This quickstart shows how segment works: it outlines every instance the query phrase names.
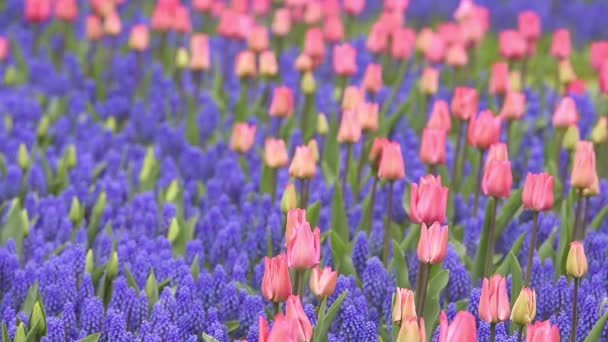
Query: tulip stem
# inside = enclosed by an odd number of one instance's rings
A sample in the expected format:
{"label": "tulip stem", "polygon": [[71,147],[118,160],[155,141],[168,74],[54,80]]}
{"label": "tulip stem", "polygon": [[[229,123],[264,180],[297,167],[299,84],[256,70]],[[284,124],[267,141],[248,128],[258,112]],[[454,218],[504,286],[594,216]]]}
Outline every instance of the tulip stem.
{"label": "tulip stem", "polygon": [[520,342],[522,341],[524,325],[520,325],[519,329],[518,330],[518,337],[517,341]]}
{"label": "tulip stem", "polygon": [[477,216],[479,204],[479,199],[482,183],[482,176],[484,151],[481,149],[479,150],[480,154],[479,163],[477,166],[476,185],[476,189],[475,191],[473,213],[475,217]]}
{"label": "tulip stem", "polygon": [[490,203],[492,212],[490,218],[490,223],[489,228],[487,245],[486,254],[486,258],[484,266],[484,276],[489,277],[493,270],[493,258],[494,254],[495,234],[496,212],[498,204],[498,199],[496,198],[489,199],[494,203]]}
{"label": "tulip stem", "polygon": [[391,232],[391,228],[393,199],[393,187],[394,181],[389,181],[387,214],[385,224],[385,228],[383,241],[383,262],[386,268],[388,266],[390,253],[389,252],[389,245]]}
{"label": "tulip stem", "polygon": [[306,209],[308,203],[309,191],[309,180],[303,178],[302,180],[301,178],[301,193],[300,204],[300,208],[305,209]]}
{"label": "tulip stem", "polygon": [[[377,187],[379,181],[378,177],[374,176],[374,179],[372,185],[371,193],[370,202],[368,206],[365,210],[366,210],[366,215],[364,216],[372,217],[375,203],[375,198]],[[365,225],[364,230],[368,233],[368,235],[371,230],[371,224],[373,220],[370,220],[370,225]]]}
{"label": "tulip stem", "polygon": [[429,279],[429,264],[420,261],[418,270],[416,290],[415,298],[417,302],[416,305],[417,317],[423,317],[425,304],[428,285]]}
{"label": "tulip stem", "polygon": [[586,196],[583,203],[583,208],[584,206],[583,212],[583,216],[582,218],[580,230],[581,234],[580,240],[584,240],[586,235],[586,231],[587,225],[586,223],[588,220],[590,201],[590,197]]}
{"label": "tulip stem", "polygon": [[343,194],[347,193],[346,192],[346,188],[349,170],[350,168],[350,162],[352,158],[353,148],[352,143],[347,143],[347,154],[344,172],[342,180],[341,187]]}
{"label": "tulip stem", "polygon": [[539,216],[539,212],[534,210],[533,219],[533,225],[531,234],[530,243],[528,254],[526,273],[524,287],[529,287],[531,278],[533,259],[535,250],[537,233],[538,220]]}
{"label": "tulip stem", "polygon": [[496,323],[491,323],[490,326],[490,342],[495,342],[496,336]]}
{"label": "tulip stem", "polygon": [[278,302],[273,302],[274,314],[275,318],[276,316],[280,311],[280,303]]}
{"label": "tulip stem", "polygon": [[572,342],[576,342],[576,331],[578,323],[578,292],[579,288],[580,278],[574,278],[574,288],[573,303],[572,312],[571,329],[569,341]]}
{"label": "tulip stem", "polygon": [[465,125],[465,121],[458,121],[459,125],[459,129],[458,134],[456,140],[456,144],[452,166],[451,175],[451,181],[454,186],[454,191],[456,192],[458,190],[457,173],[459,169],[461,149],[462,149],[462,140],[464,133]]}
{"label": "tulip stem", "polygon": [[583,199],[583,190],[581,189],[576,189],[577,195],[577,205],[576,209],[574,225],[573,230],[572,241],[581,240],[580,236],[580,230],[579,228],[582,210],[583,204],[582,197]]}
{"label": "tulip stem", "polygon": [[295,295],[298,295],[302,298],[304,294],[304,284],[305,280],[304,273],[305,271],[296,270],[294,280],[294,285],[295,285],[294,289]]}

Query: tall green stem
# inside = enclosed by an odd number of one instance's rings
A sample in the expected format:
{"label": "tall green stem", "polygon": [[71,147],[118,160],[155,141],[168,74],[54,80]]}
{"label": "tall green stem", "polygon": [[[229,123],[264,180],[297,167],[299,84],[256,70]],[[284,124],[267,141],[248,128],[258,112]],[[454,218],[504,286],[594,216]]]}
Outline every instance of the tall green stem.
{"label": "tall green stem", "polygon": [[393,187],[394,181],[389,181],[389,186],[387,214],[385,224],[385,228],[383,241],[383,256],[382,260],[386,268],[388,266],[390,254],[389,251],[389,245],[391,233],[392,212],[393,192]]}
{"label": "tall green stem", "polygon": [[309,194],[309,186],[310,180],[305,179],[301,179],[301,193],[300,204],[300,208],[304,209],[307,207]]}
{"label": "tall green stem", "polygon": [[492,274],[493,270],[493,258],[494,254],[495,234],[496,212],[498,204],[498,199],[494,198],[491,203],[492,207],[491,210],[493,211],[490,217],[490,223],[489,228],[487,245],[486,254],[486,258],[484,266],[484,276],[488,277]]}
{"label": "tall green stem", "polygon": [[350,163],[352,156],[353,148],[352,143],[347,143],[347,154],[344,172],[341,185],[343,193],[347,192],[346,191],[346,188],[349,170],[350,168]]}
{"label": "tall green stem", "polygon": [[417,317],[423,317],[425,304],[428,285],[429,279],[429,267],[430,265],[421,261],[419,264],[417,279],[416,292],[415,296],[416,304]]}
{"label": "tall green stem", "polygon": [[577,205],[576,209],[574,225],[573,230],[573,238],[572,236],[573,241],[581,239],[580,234],[581,236],[580,227],[580,222],[583,204],[582,198],[583,196],[583,190],[581,189],[576,189],[577,195]]}
{"label": "tall green stem", "polygon": [[580,278],[574,278],[574,290],[573,301],[572,312],[571,329],[569,341],[572,342],[576,342],[576,333],[578,322],[578,297]]}
{"label": "tall green stem", "polygon": [[533,215],[533,224],[530,241],[530,247],[529,247],[527,263],[525,279],[524,287],[529,287],[530,282],[531,278],[533,259],[535,250],[537,233],[538,220],[539,216],[539,212],[535,211]]}
{"label": "tall green stem", "polygon": [[490,326],[490,342],[495,342],[496,338],[496,323],[491,323]]}
{"label": "tall green stem", "polygon": [[479,163],[477,166],[476,185],[476,189],[475,191],[473,213],[476,218],[478,210],[479,202],[479,198],[482,184],[483,166],[483,158],[484,152],[481,148],[479,151]]}

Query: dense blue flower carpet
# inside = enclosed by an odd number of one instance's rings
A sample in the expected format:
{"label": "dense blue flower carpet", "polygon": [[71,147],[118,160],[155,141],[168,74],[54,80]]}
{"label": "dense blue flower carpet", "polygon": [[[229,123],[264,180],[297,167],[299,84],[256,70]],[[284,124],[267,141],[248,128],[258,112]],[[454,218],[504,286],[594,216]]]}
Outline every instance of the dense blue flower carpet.
{"label": "dense blue flower carpet", "polygon": [[0,332],[3,342],[132,341],[392,342],[555,341],[608,342],[608,27],[608,1],[594,0],[0,0]]}

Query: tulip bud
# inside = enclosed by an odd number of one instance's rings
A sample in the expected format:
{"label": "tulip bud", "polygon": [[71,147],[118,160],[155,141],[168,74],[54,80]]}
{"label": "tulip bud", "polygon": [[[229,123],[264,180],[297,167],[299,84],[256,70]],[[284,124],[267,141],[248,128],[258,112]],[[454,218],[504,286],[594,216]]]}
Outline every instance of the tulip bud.
{"label": "tulip bud", "polygon": [[437,221],[429,227],[424,223],[422,223],[421,231],[417,249],[418,258],[420,262],[431,264],[440,264],[445,258],[447,253],[448,233],[448,226],[441,226]]}
{"label": "tulip bud", "polygon": [[69,144],[65,152],[64,157],[65,162],[68,169],[71,169],[76,166],[77,162],[77,156],[76,149],[75,145],[71,144]]}
{"label": "tulip bud", "polygon": [[502,123],[502,118],[493,114],[491,110],[483,110],[478,117],[473,117],[468,128],[468,138],[469,144],[480,149],[484,150],[488,148],[493,144],[499,142]]}
{"label": "tulip bud", "polygon": [[23,322],[24,321],[20,321],[17,330],[15,333],[15,336],[13,340],[14,341],[16,342],[21,341],[27,341],[25,326]]}
{"label": "tulip bud", "polygon": [[579,130],[577,126],[569,126],[567,129],[562,141],[562,146],[566,149],[570,151],[573,151],[576,147],[580,139],[580,135]]}
{"label": "tulip bud", "polygon": [[181,229],[179,224],[176,218],[172,218],[168,231],[167,235],[167,239],[173,243],[174,242],[175,242],[179,235]]}
{"label": "tulip bud", "polygon": [[448,105],[445,100],[438,100],[434,102],[429,121],[427,123],[426,128],[431,129],[440,129],[449,132],[451,129],[451,119]]}
{"label": "tulip bud", "polygon": [[451,109],[454,116],[462,120],[468,120],[477,113],[478,107],[478,102],[479,96],[477,91],[475,88],[467,87],[455,87],[454,93],[451,104]]}
{"label": "tulip bud", "polygon": [[400,327],[398,334],[397,341],[402,342],[426,342],[426,335],[424,323],[424,318],[420,317],[420,323],[419,325],[418,320],[415,316],[413,317],[409,317],[403,320]]}
{"label": "tulip bud", "polygon": [[524,93],[516,91],[509,91],[506,95],[500,114],[502,117],[513,120],[517,120],[521,119],[525,112],[526,108],[526,97]]}
{"label": "tulip bud", "polygon": [[510,305],[506,285],[506,278],[499,275],[493,275],[490,279],[486,278],[483,279],[482,288],[478,310],[480,318],[489,323],[496,323],[508,320],[510,313]]}
{"label": "tulip bud", "polygon": [[274,89],[271,103],[269,111],[270,115],[276,117],[289,117],[293,112],[293,106],[294,108],[293,99],[293,94],[290,88],[286,86],[279,86]]}
{"label": "tulip bud", "polygon": [[564,59],[559,62],[558,73],[559,79],[562,84],[567,84],[575,80],[577,77],[572,65],[568,59]]}
{"label": "tulip bud", "polygon": [[550,210],[554,204],[554,179],[552,175],[543,172],[543,173],[536,174],[528,173],[526,178],[522,195],[522,200],[524,208],[539,211]]}
{"label": "tulip bud", "polygon": [[295,209],[297,206],[297,194],[296,189],[294,184],[290,183],[286,185],[286,187],[282,196],[281,201],[281,209],[283,212],[287,212],[292,209]]}
{"label": "tulip bud", "polygon": [[509,197],[511,191],[513,180],[510,160],[492,160],[485,166],[482,184],[482,189],[485,195],[503,198]]}
{"label": "tulip bud", "polygon": [[79,201],[77,197],[74,197],[73,196],[69,214],[70,219],[73,223],[75,226],[79,226],[84,214]]}
{"label": "tulip bud", "polygon": [[583,243],[579,241],[574,241],[570,243],[570,247],[567,258],[566,265],[566,273],[571,276],[576,278],[580,278],[586,275],[588,269],[588,265]]}
{"label": "tulip bud", "polygon": [[509,68],[507,62],[496,62],[492,67],[491,77],[490,82],[490,90],[489,90],[491,94],[506,94],[510,87],[509,81]]}
{"label": "tulip bud", "polygon": [[30,158],[29,153],[25,144],[21,143],[18,148],[18,152],[17,157],[18,164],[22,170],[27,170],[30,166],[31,161]]}
{"label": "tulip bud", "polygon": [[412,221],[416,223],[425,223],[430,225],[436,222],[441,223],[446,222],[447,200],[448,200],[449,188],[441,185],[441,176],[435,176],[430,174],[420,178],[419,184],[413,183],[411,185],[409,214]]}
{"label": "tulip bud", "polygon": [[302,92],[305,94],[313,94],[316,90],[316,83],[313,72],[306,72],[302,75],[301,86]]}
{"label": "tulip bud", "polygon": [[319,113],[317,116],[317,132],[321,135],[326,135],[329,129],[327,120],[326,116],[322,113]]}
{"label": "tulip bud", "polygon": [[10,42],[8,38],[1,36],[0,37],[0,62],[4,61],[8,58],[10,51]]}
{"label": "tulip bud", "polygon": [[552,325],[550,321],[546,320],[547,321],[537,321],[536,323],[527,325],[526,331],[527,337],[527,342],[560,342],[560,334],[559,329],[557,325]]}
{"label": "tulip bud", "polygon": [[320,231],[318,227],[312,230],[308,222],[305,222],[294,227],[293,232],[287,243],[287,255],[289,268],[299,271],[310,269],[318,265],[320,260]]}
{"label": "tulip bud", "polygon": [[331,296],[334,292],[336,287],[338,274],[335,270],[334,272],[331,267],[327,266],[322,270],[318,267],[313,268],[310,279],[310,288],[313,294],[319,297],[327,297]]}
{"label": "tulip bud", "polygon": [[36,300],[29,320],[30,327],[37,327],[38,335],[44,335],[46,331],[46,315],[44,309],[40,300]]}
{"label": "tulip bud", "polygon": [[273,258],[265,257],[264,260],[264,274],[261,288],[263,296],[267,299],[276,303],[284,301],[292,294],[292,286],[287,262],[287,258],[285,254],[281,254]]}
{"label": "tulip bud", "polygon": [[343,76],[352,76],[356,74],[358,69],[356,61],[356,56],[357,50],[353,47],[347,43],[335,45],[334,47],[333,56],[333,65],[334,71],[336,75]]}
{"label": "tulip bud", "polygon": [[85,260],[85,268],[86,272],[92,274],[95,268],[94,254],[93,253],[92,249],[88,249]]}
{"label": "tulip bud", "polygon": [[176,67],[179,69],[183,69],[187,68],[190,63],[188,52],[184,47],[179,47],[177,50],[175,60]]}
{"label": "tulip bud", "polygon": [[311,139],[307,144],[307,145],[312,152],[312,153],[314,157],[315,163],[319,161],[319,150],[318,145],[316,139]]}
{"label": "tulip bud", "polygon": [[534,290],[530,288],[524,287],[521,291],[513,306],[511,313],[511,321],[520,325],[525,325],[529,324],[533,322],[536,316],[536,294]]}
{"label": "tulip bud", "polygon": [[380,179],[393,181],[405,178],[405,168],[400,145],[398,142],[388,142],[382,147],[380,161],[378,169],[378,176]]}
{"label": "tulip bud", "polygon": [[379,64],[372,63],[367,66],[364,77],[363,84],[363,89],[371,93],[376,93],[380,91],[382,87],[383,83],[382,76],[382,66]]}
{"label": "tulip bud", "polygon": [[243,51],[239,52],[236,58],[235,73],[239,78],[252,77],[256,76],[256,64],[255,53],[247,50],[248,51]]}
{"label": "tulip bud", "polygon": [[590,138],[592,142],[596,144],[600,144],[608,140],[608,118],[606,117],[600,117],[598,121],[594,127],[593,127]]}
{"label": "tulip bud", "polygon": [[442,129],[425,128],[423,131],[420,148],[420,160],[426,164],[433,165],[445,164],[446,160],[446,144],[447,132]]}
{"label": "tulip bud", "polygon": [[341,143],[348,143],[352,144],[357,142],[360,140],[362,133],[362,128],[359,119],[358,115],[355,111],[347,110],[343,112],[341,121],[337,137],[337,141]]}
{"label": "tulip bud", "polygon": [[576,107],[576,103],[574,101],[571,97],[563,97],[560,101],[554,112],[552,119],[554,127],[564,128],[569,126],[576,125],[579,118],[579,114]]}
{"label": "tulip bud", "polygon": [[576,147],[576,151],[574,156],[573,165],[571,176],[571,185],[576,188],[587,188],[592,186],[594,181],[594,177],[596,177],[596,158],[593,143],[586,141],[579,141]]}
{"label": "tulip bud", "polygon": [[266,77],[274,77],[278,74],[279,70],[278,64],[275,53],[270,50],[261,53],[259,59],[260,71],[260,75]]}
{"label": "tulip bud", "polygon": [[342,110],[356,110],[360,103],[364,101],[364,96],[360,88],[352,85],[345,89],[342,101]]}
{"label": "tulip bud", "polygon": [[231,139],[231,148],[236,151],[240,153],[244,153],[248,151],[253,145],[255,140],[256,126],[245,123],[237,123],[234,127]]}
{"label": "tulip bud", "polygon": [[106,270],[106,276],[109,280],[113,280],[118,275],[119,267],[118,253],[115,251],[111,254],[110,258],[107,263]]}
{"label": "tulip bud", "polygon": [[314,177],[316,173],[316,164],[314,154],[312,150],[307,146],[297,146],[294,157],[293,155],[292,161],[289,168],[289,172],[290,176],[301,179],[309,179]]}
{"label": "tulip bud", "polygon": [[393,298],[394,298],[392,317],[394,322],[399,322],[408,318],[409,317],[416,317],[415,297],[413,291],[409,289],[403,288],[397,288]]}
{"label": "tulip bud", "polygon": [[429,95],[433,95],[438,91],[439,75],[439,71],[436,69],[430,67],[426,67],[423,72],[423,73],[419,82],[420,91],[424,94]]}
{"label": "tulip bud", "polygon": [[289,160],[285,143],[282,139],[267,138],[265,142],[264,155],[264,160],[267,166],[271,168],[278,168],[286,166],[288,164]]}
{"label": "tulip bud", "polygon": [[357,115],[361,124],[362,129],[365,131],[370,131],[372,132],[377,130],[379,126],[379,107],[378,103],[361,102],[357,109]]}
{"label": "tulip bud", "polygon": [[148,48],[150,39],[149,36],[149,32],[148,27],[144,24],[138,24],[133,26],[130,33],[129,41],[129,45],[131,49],[138,51],[144,51]]}

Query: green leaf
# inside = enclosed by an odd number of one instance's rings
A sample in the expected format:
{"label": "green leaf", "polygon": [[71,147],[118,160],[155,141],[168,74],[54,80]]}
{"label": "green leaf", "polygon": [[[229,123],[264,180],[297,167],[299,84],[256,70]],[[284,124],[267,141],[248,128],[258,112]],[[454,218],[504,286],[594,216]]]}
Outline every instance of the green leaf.
{"label": "green leaf", "polygon": [[401,245],[403,252],[407,252],[415,248],[417,245],[419,239],[421,227],[421,225],[417,224],[413,224],[409,226],[409,231]]}
{"label": "green leaf", "polygon": [[153,269],[152,269],[146,283],[146,292],[149,302],[149,309],[151,312],[153,305],[158,301],[159,297],[159,290],[157,280]]}
{"label": "green leaf", "polygon": [[504,259],[500,265],[497,270],[497,273],[505,274],[500,270],[505,270],[509,268],[508,262],[508,258],[509,254],[518,255],[520,251],[523,244],[523,242],[528,232],[523,232],[518,238],[512,246],[506,257]]}
{"label": "green leaf", "polygon": [[600,341],[602,337],[602,333],[606,324],[608,320],[608,311],[606,311],[595,324],[592,329],[583,342],[598,342]]}
{"label": "green leaf", "polygon": [[318,226],[318,224],[320,213],[321,204],[320,201],[317,201],[310,205],[309,205],[306,212],[308,221],[313,228]]}
{"label": "green leaf", "polygon": [[344,206],[344,201],[340,185],[336,182],[334,189],[332,204],[331,229],[333,231],[340,237],[340,239],[346,243],[349,242],[349,228],[348,221]]}
{"label": "green leaf", "polygon": [[397,284],[398,287],[405,288],[410,288],[409,279],[409,273],[407,265],[405,261],[404,254],[402,250],[397,241],[393,240],[393,252],[394,250],[393,262],[395,269]]}
{"label": "green leaf", "polygon": [[239,328],[240,324],[240,322],[236,320],[232,320],[234,321],[228,321],[225,323],[228,328],[228,332],[231,333],[235,331]]}
{"label": "green leaf", "polygon": [[428,289],[426,300],[426,304],[424,310],[424,314],[426,333],[427,336],[431,336],[440,312],[440,302],[439,302],[441,293],[449,281],[449,270],[443,269],[433,277],[430,279]]}
{"label": "green leaf", "polygon": [[218,340],[211,336],[205,333],[202,334],[202,335],[204,342],[219,342]]}
{"label": "green leaf", "polygon": [[78,341],[81,342],[97,342],[99,339],[101,334],[100,333],[96,333],[87,336],[80,340]]}
{"label": "green leaf", "polygon": [[100,226],[101,217],[105,209],[107,198],[105,191],[102,191],[99,195],[93,208],[92,212],[90,216],[89,224],[87,228],[87,232],[89,244],[89,246],[92,246],[95,238],[99,232]]}
{"label": "green leaf", "polygon": [[15,242],[17,247],[17,251],[20,256],[21,252],[22,242],[26,234],[23,224],[24,222],[22,218],[22,209],[18,199],[16,198],[11,202],[9,211],[4,225],[0,231],[0,242],[4,245],[8,239],[13,239]]}
{"label": "green leaf", "polygon": [[3,319],[2,324],[2,342],[11,342],[10,336],[8,332],[7,325],[6,327],[6,323]]}
{"label": "green leaf", "polygon": [[262,177],[260,185],[260,191],[263,193],[271,194],[275,191],[276,183],[276,179],[277,173],[275,169],[269,167],[264,163],[262,171]]}
{"label": "green leaf", "polygon": [[[19,323],[13,342],[25,342],[27,338],[26,336],[26,332],[24,323],[23,322],[19,322]],[[33,333],[36,333],[36,330],[32,330]],[[10,338],[7,340],[10,342]]]}
{"label": "green leaf", "polygon": [[509,261],[509,267],[512,278],[511,285],[511,305],[512,307],[519,294],[523,285],[523,280],[522,271],[521,267],[517,258],[514,254],[510,253],[508,257]]}
{"label": "green leaf", "polygon": [[427,293],[427,297],[439,297],[439,296],[443,290],[447,285],[449,280],[449,270],[445,269],[440,270],[435,276],[430,279]]}
{"label": "green leaf", "polygon": [[195,256],[190,269],[192,275],[195,281],[197,281],[200,274],[200,265],[199,258],[198,254]]}
{"label": "green leaf", "polygon": [[326,139],[324,151],[323,155],[324,159],[323,163],[324,173],[327,182],[331,184],[337,180],[339,176],[340,164],[340,146],[336,139],[338,127],[338,123],[336,117],[332,116],[330,123],[329,131]]}
{"label": "green leaf", "polygon": [[352,261],[350,248],[339,236],[334,230],[330,230],[329,235],[329,239],[330,247],[336,268],[340,274],[348,275],[351,274],[356,274]]}
{"label": "green leaf", "polygon": [[[483,276],[487,250],[488,238],[491,220],[491,216],[495,211],[496,201],[494,197],[490,197],[488,200],[485,214],[484,225],[476,255],[474,261],[472,273],[472,278],[474,282],[479,279]],[[495,243],[493,241],[489,243]]]}
{"label": "green leaf", "polygon": [[599,229],[600,226],[608,214],[608,204],[601,209],[601,210],[594,218],[592,222],[589,225],[587,231],[595,230]]}
{"label": "green leaf", "polygon": [[125,264],[124,268],[124,271],[126,276],[128,285],[134,288],[138,294],[140,293],[140,289],[133,275],[127,266]]}
{"label": "green leaf", "polygon": [[575,196],[574,191],[571,190],[566,198],[566,200],[562,202],[561,215],[560,243],[556,257],[558,258],[554,263],[555,266],[556,278],[565,273],[565,268],[568,250],[569,250],[569,244],[572,238],[572,228],[574,224],[574,200]]}
{"label": "green leaf", "polygon": [[29,331],[25,337],[24,341],[27,342],[36,342],[40,340],[40,337],[44,335],[45,334],[40,333],[40,327],[41,323],[42,322],[38,321],[29,329]]}
{"label": "green leaf", "polygon": [[302,132],[305,143],[313,137],[317,127],[316,123],[317,121],[317,114],[315,111],[316,106],[314,93],[305,95],[304,106],[302,111],[302,115],[304,115],[302,122],[305,125],[302,127]]}
{"label": "green leaf", "polygon": [[498,216],[496,222],[496,236],[500,236],[506,227],[512,220],[522,206],[522,195],[523,189],[518,189],[512,193],[507,201],[501,208],[501,212]]}
{"label": "green leaf", "polygon": [[325,341],[327,340],[327,336],[330,328],[337,315],[340,308],[343,303],[345,298],[348,293],[348,290],[344,290],[341,294],[334,302],[330,307],[325,314],[321,315],[321,310],[319,313],[319,320],[314,330],[313,337],[312,341],[316,342]]}
{"label": "green leaf", "polygon": [[31,315],[33,308],[39,296],[39,290],[38,292],[39,286],[37,281],[32,285],[31,285],[28,291],[28,293],[25,299],[21,308],[21,311],[27,314],[28,316]]}

